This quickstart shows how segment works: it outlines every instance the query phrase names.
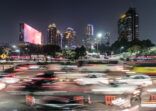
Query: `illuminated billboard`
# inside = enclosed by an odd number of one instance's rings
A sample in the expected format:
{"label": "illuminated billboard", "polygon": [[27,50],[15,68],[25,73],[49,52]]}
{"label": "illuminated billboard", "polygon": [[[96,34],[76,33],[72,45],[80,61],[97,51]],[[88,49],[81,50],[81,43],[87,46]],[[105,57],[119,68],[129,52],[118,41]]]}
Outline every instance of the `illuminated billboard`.
{"label": "illuminated billboard", "polygon": [[41,44],[41,39],[42,33],[38,31],[32,27],[24,23],[23,23],[21,24],[20,25],[20,36],[19,40],[23,42],[26,42],[34,44]]}

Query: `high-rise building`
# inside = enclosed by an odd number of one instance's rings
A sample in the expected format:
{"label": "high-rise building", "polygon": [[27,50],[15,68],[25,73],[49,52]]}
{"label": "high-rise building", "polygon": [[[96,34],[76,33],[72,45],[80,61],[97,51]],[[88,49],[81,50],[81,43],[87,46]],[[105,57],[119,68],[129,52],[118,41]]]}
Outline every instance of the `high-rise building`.
{"label": "high-rise building", "polygon": [[52,23],[54,24],[50,24],[48,27],[48,44],[57,45],[59,45],[60,47],[61,39],[61,34],[59,30],[57,29],[56,24]]}
{"label": "high-rise building", "polygon": [[94,35],[94,28],[92,24],[88,24],[86,30],[86,35],[89,36],[89,37]]}
{"label": "high-rise building", "polygon": [[139,18],[138,13],[137,13],[135,8],[129,8],[129,10],[121,16],[118,22],[118,32],[119,36],[118,40],[124,39],[122,38],[129,40],[127,41],[132,41],[138,39],[139,37]]}
{"label": "high-rise building", "polygon": [[69,47],[70,48],[74,46],[74,38],[76,35],[76,33],[73,28],[69,27],[65,29],[67,30],[64,32],[63,41],[63,46],[65,47]]}
{"label": "high-rise building", "polygon": [[86,28],[86,30],[85,35],[86,35],[83,41],[83,43],[87,48],[91,48],[91,46],[93,42],[94,28],[92,24],[88,24]]}

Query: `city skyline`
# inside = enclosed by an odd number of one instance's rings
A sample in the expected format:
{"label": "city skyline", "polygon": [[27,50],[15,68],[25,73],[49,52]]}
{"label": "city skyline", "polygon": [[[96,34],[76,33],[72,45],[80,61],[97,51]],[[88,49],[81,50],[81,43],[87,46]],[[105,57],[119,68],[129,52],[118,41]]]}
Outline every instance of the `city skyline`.
{"label": "city skyline", "polygon": [[[24,22],[29,24],[34,27],[35,27],[42,32],[43,32],[43,37],[47,37],[47,28],[48,24],[53,23],[53,22],[57,24],[58,28],[63,32],[64,31],[66,27],[73,27],[77,33],[77,40],[80,41],[85,35],[85,28],[87,24],[93,24],[95,29],[95,33],[94,35],[99,32],[110,32],[111,34],[111,40],[110,38],[111,43],[118,39],[117,24],[117,22],[119,17],[128,10],[129,6],[134,6],[139,14],[140,20],[140,30],[139,28],[140,34],[140,40],[149,38],[150,39],[155,43],[156,43],[156,38],[154,37],[156,33],[154,29],[156,28],[155,22],[154,21],[156,17],[155,15],[153,15],[156,11],[155,7],[156,1],[154,0],[150,0],[150,2],[145,0],[139,0],[135,1],[129,0],[124,0],[126,1],[120,0],[117,1],[113,0],[91,0],[93,1],[87,0],[81,2],[81,0],[77,1],[67,0],[66,1],[54,0],[39,1],[33,0],[35,1],[27,0],[28,1],[14,0],[11,1],[7,0],[2,0],[0,6],[1,17],[0,26],[0,36],[1,42],[12,42],[10,43],[18,42],[19,32],[19,23]],[[147,7],[146,9],[143,7]]]}

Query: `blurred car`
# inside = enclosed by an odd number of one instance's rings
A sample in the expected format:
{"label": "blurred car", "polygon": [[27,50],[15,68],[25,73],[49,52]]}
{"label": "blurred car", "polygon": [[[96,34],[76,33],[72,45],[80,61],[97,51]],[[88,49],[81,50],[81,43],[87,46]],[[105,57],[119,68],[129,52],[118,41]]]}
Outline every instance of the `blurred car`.
{"label": "blurred car", "polygon": [[65,110],[69,110],[77,108],[83,107],[84,105],[75,100],[73,96],[47,96],[37,101],[37,99],[35,103],[33,106],[34,107],[37,109],[47,109],[45,110],[49,109],[53,109],[60,110],[60,109]]}
{"label": "blurred car", "polygon": [[14,70],[18,72],[23,71],[29,70],[28,69],[28,67],[23,65],[24,66],[16,66],[16,68]]}
{"label": "blurred car", "polygon": [[61,70],[66,71],[74,71],[78,69],[76,65],[63,65]]}
{"label": "blurred car", "polygon": [[89,73],[86,77],[90,78],[94,78],[105,77],[107,75],[103,73],[96,73],[92,72],[94,73]]}
{"label": "blurred car", "polygon": [[39,65],[33,64],[19,64],[21,65],[17,65],[15,69],[15,71],[20,71],[31,70],[35,70],[43,68]]}
{"label": "blurred car", "polygon": [[138,87],[139,86],[126,84],[113,82],[107,85],[105,85],[98,87],[97,86],[92,88],[91,92],[95,93],[98,94],[96,93],[105,94],[132,94],[137,92],[138,93],[139,93],[138,88]]}
{"label": "blurred car", "polygon": [[7,74],[3,75],[0,75],[0,81],[4,83],[11,84],[12,84],[16,83],[20,81],[20,79],[13,74]]}
{"label": "blurred car", "polygon": [[45,71],[44,73],[38,74],[34,77],[31,79],[36,80],[57,80],[59,78],[56,77],[56,73],[55,75],[53,71]]}
{"label": "blurred car", "polygon": [[36,70],[41,68],[40,67],[39,65],[30,65],[29,64],[28,69],[32,70]]}
{"label": "blurred car", "polygon": [[134,67],[132,71],[139,73],[142,73],[147,74],[153,76],[156,74],[156,65],[155,67],[151,66],[153,67],[149,66],[144,67],[140,66],[135,66],[137,67]]}
{"label": "blurred car", "polygon": [[6,88],[6,84],[2,82],[0,82],[0,90],[4,90],[2,89]]}
{"label": "blurred car", "polygon": [[32,78],[24,81],[28,83],[25,84],[31,85],[35,85],[39,86],[43,84],[44,83],[52,83],[57,81],[58,79],[54,73],[53,71],[46,71],[46,72],[38,74]]}
{"label": "blurred car", "polygon": [[101,84],[109,84],[109,79],[105,77],[99,77],[96,75],[88,75],[88,76],[83,78],[77,79],[74,80],[75,83],[79,85],[88,85]]}
{"label": "blurred car", "polygon": [[150,76],[141,74],[137,74],[139,75],[128,75],[124,77],[118,78],[115,80],[120,83],[125,83],[133,85],[147,86],[152,85],[152,80]]}

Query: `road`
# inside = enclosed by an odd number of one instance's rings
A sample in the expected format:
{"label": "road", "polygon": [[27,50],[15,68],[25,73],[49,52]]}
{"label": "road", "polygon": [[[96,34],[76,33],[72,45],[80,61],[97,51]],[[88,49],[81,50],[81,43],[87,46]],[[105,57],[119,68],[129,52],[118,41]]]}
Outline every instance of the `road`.
{"label": "road", "polygon": [[[25,101],[25,97],[30,94],[34,96],[36,100],[40,99],[44,96],[61,96],[73,95],[73,96],[77,95],[81,95],[85,97],[86,98],[90,98],[90,99],[92,103],[88,104],[89,103],[85,104],[85,107],[77,109],[76,111],[100,111],[104,110],[104,111],[121,111],[121,108],[118,108],[118,110],[117,109],[117,107],[107,106],[104,103],[104,96],[103,94],[99,94],[87,93],[89,92],[94,88],[97,86],[101,86],[99,85],[92,85],[82,86],[78,85],[72,81],[74,79],[83,77],[87,75],[86,73],[78,72],[77,70],[74,72],[69,70],[65,70],[68,71],[64,73],[62,72],[57,74],[57,77],[60,79],[67,79],[70,81],[66,81],[64,82],[60,81],[53,83],[43,85],[42,89],[41,87],[40,87],[36,89],[32,88],[34,89],[25,88],[25,81],[30,79],[34,77],[36,75],[42,73],[48,69],[44,70],[25,70],[13,73],[19,78],[20,78],[20,82],[13,84],[8,84],[6,88],[0,91],[0,111],[41,111],[33,107],[27,105]],[[107,77],[112,78],[113,78],[125,75],[124,74],[122,71],[114,71],[116,72],[111,72],[107,73]],[[144,111],[144,109],[141,109],[140,107],[140,111]],[[60,70],[58,67],[54,69]],[[145,111],[152,111],[148,109],[147,109]]]}

